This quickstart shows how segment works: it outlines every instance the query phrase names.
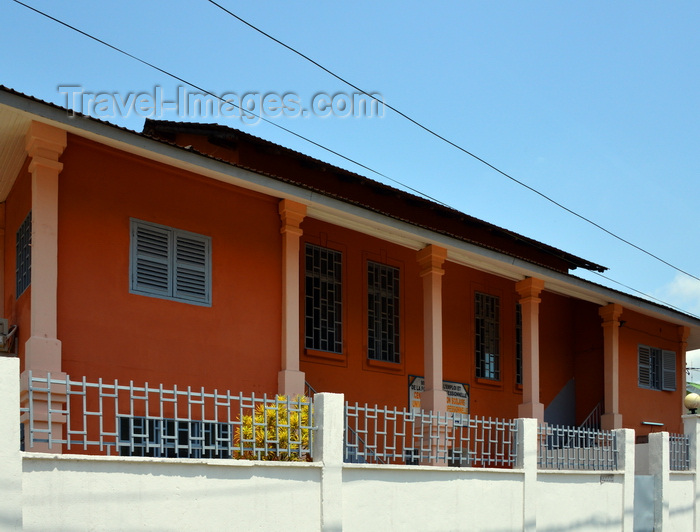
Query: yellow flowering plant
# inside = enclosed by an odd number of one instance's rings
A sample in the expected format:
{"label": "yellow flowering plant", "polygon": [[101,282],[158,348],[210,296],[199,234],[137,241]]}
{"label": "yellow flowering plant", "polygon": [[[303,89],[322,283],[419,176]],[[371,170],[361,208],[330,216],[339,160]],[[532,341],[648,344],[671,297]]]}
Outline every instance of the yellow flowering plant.
{"label": "yellow flowering plant", "polygon": [[234,457],[245,459],[269,461],[301,461],[310,460],[310,430],[311,404],[308,397],[298,396],[289,401],[286,396],[278,395],[275,400],[267,400],[258,404],[252,414],[242,416],[234,434],[234,442],[237,449]]}

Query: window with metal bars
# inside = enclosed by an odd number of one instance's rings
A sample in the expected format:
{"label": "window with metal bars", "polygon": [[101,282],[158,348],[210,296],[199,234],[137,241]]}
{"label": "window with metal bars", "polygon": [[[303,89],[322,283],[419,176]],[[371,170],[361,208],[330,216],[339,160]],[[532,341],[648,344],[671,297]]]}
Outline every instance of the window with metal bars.
{"label": "window with metal bars", "polygon": [[515,330],[516,348],[516,355],[515,359],[516,365],[516,384],[522,385],[522,308],[520,303],[516,303],[516,326]]}
{"label": "window with metal bars", "polygon": [[139,294],[209,306],[211,302],[211,241],[210,237],[138,220],[131,219],[131,292]]}
{"label": "window with metal bars", "polygon": [[657,390],[672,391],[676,390],[676,355],[675,351],[663,350],[644,345],[638,345],[638,383],[639,387]]}
{"label": "window with metal bars", "polygon": [[31,283],[31,246],[32,224],[32,214],[31,210],[20,226],[16,234],[16,299],[22,294]]}
{"label": "window with metal bars", "polygon": [[305,253],[305,348],[336,353],[342,353],[343,349],[342,298],[342,256],[341,252],[310,244],[306,244]]}
{"label": "window with metal bars", "polygon": [[368,359],[396,363],[400,363],[400,325],[399,302],[400,289],[399,280],[400,269],[368,260],[367,265],[368,339]]}
{"label": "window with metal bars", "polygon": [[481,379],[500,380],[500,302],[498,297],[482,293],[475,292],[475,342],[476,376]]}

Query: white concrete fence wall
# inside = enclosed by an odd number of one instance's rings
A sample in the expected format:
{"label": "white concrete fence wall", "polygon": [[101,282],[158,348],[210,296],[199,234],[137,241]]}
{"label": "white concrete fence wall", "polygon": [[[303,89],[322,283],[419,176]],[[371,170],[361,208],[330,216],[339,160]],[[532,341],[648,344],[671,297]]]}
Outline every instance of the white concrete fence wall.
{"label": "white concrete fence wall", "polygon": [[[514,469],[454,468],[423,466],[343,464],[344,401],[340,394],[317,394],[314,404],[315,423],[320,427],[314,442],[314,462],[295,463],[205,459],[172,459],[45,454],[19,451],[19,360],[0,356],[0,488],[0,530],[208,530],[381,531],[508,530],[633,530],[634,473],[635,451],[633,430],[618,430],[619,464],[618,471],[544,471],[537,468],[538,438],[536,421],[528,419],[518,420],[519,460]],[[658,492],[661,496],[660,530],[700,530],[695,504],[698,492],[695,473],[669,473],[667,452],[659,461],[654,445],[668,448],[668,435],[650,438],[649,469],[659,477]],[[697,437],[691,437],[693,468],[697,459]],[[697,416],[685,420],[697,433]]]}

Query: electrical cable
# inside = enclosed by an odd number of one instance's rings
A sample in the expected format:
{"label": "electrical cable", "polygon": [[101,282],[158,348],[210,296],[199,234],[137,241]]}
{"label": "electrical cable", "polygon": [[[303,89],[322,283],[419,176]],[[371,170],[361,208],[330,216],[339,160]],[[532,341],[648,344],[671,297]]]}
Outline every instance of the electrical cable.
{"label": "electrical cable", "polygon": [[[315,146],[397,184],[423,197],[450,209],[457,210],[447,204],[409,186],[404,184],[349,157],[343,155],[306,137],[239,106],[197,85],[92,35],[18,0],[11,0],[18,4],[115,51],[141,63],[163,74],[192,87],[227,104],[231,105],[252,116],[260,119]],[[592,224],[618,239],[657,259],[676,270],[698,280],[699,278],[680,269],[614,234],[563,206],[527,185],[522,183],[483,160],[411,119],[395,109],[387,105],[390,108],[415,124],[475,158],[498,172],[529,189],[567,211]],[[610,281],[681,312],[700,319],[699,317],[670,304],[594,271],[598,275]],[[317,63],[272,37],[231,13],[236,18],[315,64]],[[332,73],[320,65],[317,65],[342,81],[359,91],[371,97],[372,96]],[[498,228],[512,237],[520,239],[520,235],[503,228]],[[552,254],[552,252],[538,245],[541,251]],[[572,261],[559,257],[568,262],[573,265]],[[214,1],[208,0],[219,7]]]}
{"label": "electrical cable", "polygon": [[396,180],[374,169],[302,135],[262,116],[241,107],[232,101],[227,100],[197,85],[111,44],[37,9],[18,0],[11,0],[41,15],[107,47],[147,66],[178,81],[198,90],[225,103],[241,110],[241,112],[266,122],[294,136],[366,170],[384,178],[420,196],[447,207],[448,205],[406,184]]}
{"label": "electrical cable", "polygon": [[510,180],[538,195],[547,201],[604,232],[616,239],[661,262],[667,266],[696,280],[700,281],[700,277],[694,275],[676,266],[647,250],[616,234],[590,219],[565,206],[552,198],[521,181],[463,147],[452,141],[407,115],[398,109],[385,102],[380,102],[371,94],[337,74],[306,55],[269,34],[232,12],[213,0],[206,0],[242,23],[299,56],[350,87],[380,103],[411,123],[433,136],[473,158]]}
{"label": "electrical cable", "polygon": [[[225,100],[219,96],[187,80],[153,64],[101,39],[90,34],[18,0],[11,0],[39,14],[111,49],[143,64],[178,81],[194,88],[225,103],[229,104],[245,113],[262,120],[309,143],[322,149],[388,180],[420,196],[461,214],[457,209],[420,191],[350,158],[339,153],[308,138],[250,111],[243,109],[231,101]],[[573,261],[555,253],[532,239],[528,239],[530,243],[544,253],[557,257],[569,264],[573,269],[579,266]],[[516,240],[522,240],[523,236],[504,228],[497,229]]]}
{"label": "electrical cable", "polygon": [[642,296],[647,299],[656,301],[657,302],[677,311],[684,313],[697,319],[700,319],[700,316],[680,308],[656,297],[641,291],[634,288],[609,277],[599,272],[592,271],[597,275],[611,282],[621,286]]}

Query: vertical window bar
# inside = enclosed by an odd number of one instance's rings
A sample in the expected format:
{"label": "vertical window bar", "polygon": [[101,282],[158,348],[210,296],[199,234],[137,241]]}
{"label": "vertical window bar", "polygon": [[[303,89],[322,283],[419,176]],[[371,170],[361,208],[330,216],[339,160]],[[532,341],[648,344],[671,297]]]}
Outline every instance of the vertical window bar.
{"label": "vertical window bar", "polygon": [[31,283],[31,245],[32,223],[32,213],[30,211],[20,226],[16,234],[16,295],[17,299]]}
{"label": "vertical window bar", "polygon": [[307,243],[306,247],[305,298],[305,348],[338,353],[342,353],[342,254],[337,251],[313,245]]}
{"label": "vertical window bar", "polygon": [[475,352],[477,377],[500,381],[500,303],[498,297],[476,292],[475,297]]}
{"label": "vertical window bar", "polygon": [[369,261],[367,265],[368,337],[368,357],[371,359],[396,363],[400,362],[400,347],[399,343],[400,329],[399,300],[399,269],[389,266]]}
{"label": "vertical window bar", "polygon": [[519,302],[516,305],[516,377],[516,384],[522,385],[522,308]]}

